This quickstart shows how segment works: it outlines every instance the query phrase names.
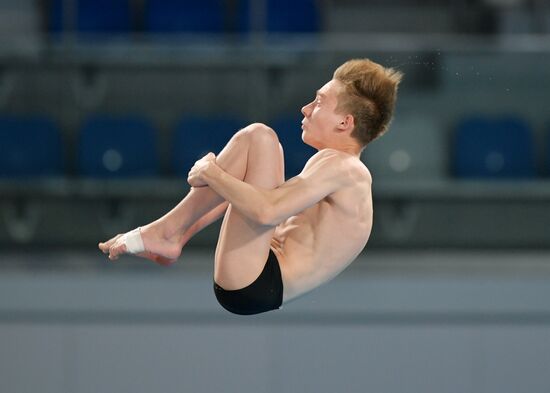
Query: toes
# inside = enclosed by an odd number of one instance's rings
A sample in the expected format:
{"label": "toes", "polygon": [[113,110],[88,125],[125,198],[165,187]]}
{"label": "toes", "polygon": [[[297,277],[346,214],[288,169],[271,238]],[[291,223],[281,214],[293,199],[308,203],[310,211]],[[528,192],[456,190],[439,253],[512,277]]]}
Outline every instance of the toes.
{"label": "toes", "polygon": [[108,254],[109,252],[109,247],[104,244],[106,243],[99,243],[99,249],[103,252],[101,253]]}
{"label": "toes", "polygon": [[[128,249],[124,238],[120,238],[125,234],[120,234],[105,242],[100,242],[98,245],[99,248],[103,253],[108,254],[108,258],[113,261],[117,260],[121,255],[128,253]],[[171,265],[178,260],[172,256],[173,257],[168,257],[161,255],[148,251],[144,251],[135,255],[143,257],[152,261],[160,265],[167,266]],[[168,250],[168,255],[175,254],[170,250]]]}
{"label": "toes", "polygon": [[123,234],[119,234],[114,237],[106,242],[100,242],[98,246],[99,246],[100,250],[106,254],[110,251],[109,250],[122,235]]}
{"label": "toes", "polygon": [[125,243],[121,241],[118,241],[109,248],[109,258],[112,260],[117,260],[119,256],[123,254],[127,251]]}

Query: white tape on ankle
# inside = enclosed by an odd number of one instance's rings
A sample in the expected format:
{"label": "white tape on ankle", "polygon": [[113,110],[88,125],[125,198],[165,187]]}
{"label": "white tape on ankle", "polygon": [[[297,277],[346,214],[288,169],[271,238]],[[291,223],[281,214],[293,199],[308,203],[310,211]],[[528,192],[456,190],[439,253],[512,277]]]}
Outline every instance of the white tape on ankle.
{"label": "white tape on ankle", "polygon": [[145,250],[143,242],[140,231],[140,228],[137,228],[123,235],[124,237],[124,242],[126,246],[126,251],[131,254],[135,254],[143,252]]}

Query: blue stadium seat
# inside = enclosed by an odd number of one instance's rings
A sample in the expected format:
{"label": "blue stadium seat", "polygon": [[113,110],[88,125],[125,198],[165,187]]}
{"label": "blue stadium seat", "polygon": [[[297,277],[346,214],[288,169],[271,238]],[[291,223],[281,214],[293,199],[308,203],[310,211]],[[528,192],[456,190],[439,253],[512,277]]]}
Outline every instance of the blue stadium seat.
{"label": "blue stadium seat", "polygon": [[[310,33],[319,32],[321,25],[321,17],[319,8],[316,0],[266,0],[266,19],[265,24],[267,32],[280,33]],[[250,10],[251,12],[250,2],[255,0],[242,0],[240,4],[238,19],[238,23],[242,31],[250,31]]]}
{"label": "blue stadium seat", "polygon": [[460,122],[456,131],[454,146],[454,173],[457,177],[466,178],[532,178],[536,176],[536,168],[534,142],[531,129],[524,121],[518,118],[510,117],[495,119],[480,116],[467,119]]}
{"label": "blue stadium seat", "polygon": [[301,137],[302,133],[301,126],[302,116],[281,116],[273,120],[270,125],[276,132],[284,151],[285,165],[285,178],[289,179],[299,174],[310,157],[318,151],[303,142]]}
{"label": "blue stadium seat", "polygon": [[30,117],[0,116],[0,177],[17,178],[47,176],[59,176],[63,174],[65,167],[64,150],[60,131],[50,119],[38,116]]}
{"label": "blue stadium seat", "polygon": [[[76,31],[83,33],[126,33],[132,31],[132,19],[131,0],[75,0],[76,14],[75,26]],[[64,8],[65,0],[52,0],[49,12],[49,21],[50,31],[56,33],[64,31],[64,18],[71,15],[67,16]]]}
{"label": "blue stadium seat", "polygon": [[213,152],[217,155],[236,132],[246,125],[244,121],[228,116],[223,116],[219,115],[214,117],[184,116],[180,121],[176,127],[173,142],[172,163],[173,173],[186,178],[189,171],[195,162],[209,152]]}
{"label": "blue stadium seat", "polygon": [[122,116],[96,115],[88,119],[82,127],[78,145],[78,168],[81,175],[90,177],[99,178],[150,177],[158,174],[159,164],[155,131],[149,121],[138,116]]}
{"label": "blue stadium seat", "polygon": [[168,33],[172,32],[191,33],[223,33],[225,26],[225,0],[147,0],[145,15],[145,30],[151,32]]}
{"label": "blue stadium seat", "polygon": [[315,32],[319,31],[320,25],[320,15],[319,10],[316,4],[316,0],[268,0],[267,21],[267,31],[272,32]]}

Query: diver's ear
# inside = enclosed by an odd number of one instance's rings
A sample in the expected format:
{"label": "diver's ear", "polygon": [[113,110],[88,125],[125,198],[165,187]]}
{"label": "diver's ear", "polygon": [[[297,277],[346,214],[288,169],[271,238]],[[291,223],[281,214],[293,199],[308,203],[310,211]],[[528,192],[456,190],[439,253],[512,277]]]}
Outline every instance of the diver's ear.
{"label": "diver's ear", "polygon": [[353,115],[349,114],[343,116],[340,122],[337,126],[338,131],[351,131],[353,130],[355,126],[354,119]]}

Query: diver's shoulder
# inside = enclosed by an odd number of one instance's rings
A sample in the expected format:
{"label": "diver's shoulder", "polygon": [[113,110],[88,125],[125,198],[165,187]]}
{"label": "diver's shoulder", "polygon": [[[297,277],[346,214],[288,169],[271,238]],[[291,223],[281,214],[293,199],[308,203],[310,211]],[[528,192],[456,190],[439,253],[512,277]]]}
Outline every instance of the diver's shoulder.
{"label": "diver's shoulder", "polygon": [[320,160],[331,166],[336,170],[348,173],[354,182],[361,181],[366,181],[372,184],[372,176],[370,171],[362,160],[358,157],[343,151],[331,148],[327,148],[320,150],[314,155],[315,159]]}
{"label": "diver's shoulder", "polygon": [[367,182],[372,185],[372,176],[370,171],[363,161],[357,158],[357,159],[348,161],[350,174],[354,181],[359,182]]}

